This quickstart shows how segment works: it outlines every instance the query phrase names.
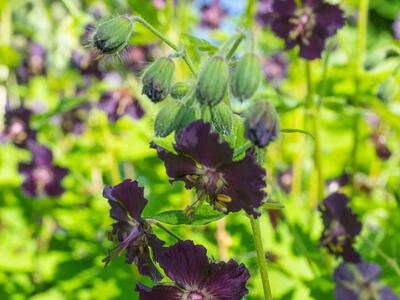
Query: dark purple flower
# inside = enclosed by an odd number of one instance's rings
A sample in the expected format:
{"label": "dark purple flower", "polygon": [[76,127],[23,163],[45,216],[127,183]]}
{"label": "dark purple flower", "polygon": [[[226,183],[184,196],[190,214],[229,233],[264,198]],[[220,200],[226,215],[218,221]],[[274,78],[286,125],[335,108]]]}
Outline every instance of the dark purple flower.
{"label": "dark purple flower", "polygon": [[30,42],[27,49],[25,56],[22,61],[20,65],[17,67],[16,72],[18,82],[22,83],[26,83],[30,77],[46,74],[47,62],[46,63],[47,56],[47,52],[45,48],[38,44],[33,42]]}
{"label": "dark purple flower", "polygon": [[395,39],[400,40],[400,14],[396,19],[394,23],[393,24],[393,32]]}
{"label": "dark purple flower", "polygon": [[201,7],[201,26],[204,27],[212,29],[217,29],[220,25],[221,22],[223,18],[227,13],[227,12],[222,6],[219,0],[211,0],[213,1],[209,4],[203,4]]}
{"label": "dark purple flower", "polygon": [[335,192],[325,199],[319,209],[322,214],[322,217],[324,228],[320,241],[321,245],[327,247],[329,251],[337,256],[342,256],[346,262],[360,262],[360,257],[353,247],[353,243],[356,236],[361,232],[361,223],[358,221],[356,216],[348,205],[350,199],[343,194]]}
{"label": "dark purple flower", "polygon": [[173,280],[175,284],[165,284],[159,285],[149,288],[139,283],[136,288],[140,295],[139,300],[153,300],[157,299],[172,300],[206,300],[210,299],[227,300],[238,300],[245,296],[248,292],[246,287],[246,283],[250,275],[245,265],[239,264],[233,260],[226,262],[211,262],[206,255],[207,249],[200,245],[196,245],[191,241],[181,241],[170,247],[160,256],[158,261],[160,265],[164,270],[167,276]]}
{"label": "dark purple flower", "polygon": [[105,70],[102,64],[101,65],[101,60],[98,59],[96,54],[94,50],[90,49],[87,53],[80,50],[73,50],[71,58],[72,65],[77,68],[85,80],[89,80],[92,76],[100,80],[105,77]]}
{"label": "dark purple flower", "polygon": [[267,58],[263,60],[262,65],[262,69],[265,76],[268,81],[271,85],[276,87],[279,86],[282,81],[288,77],[289,60],[284,53],[276,53],[271,55]]}
{"label": "dark purple flower", "polygon": [[164,161],[168,176],[172,178],[175,182],[179,180],[184,181],[187,189],[195,188],[200,199],[206,198],[215,208],[226,213],[237,211],[243,209],[249,214],[256,216],[260,215],[255,209],[260,207],[265,196],[263,189],[265,188],[265,171],[255,161],[253,154],[249,150],[241,161],[233,161],[233,151],[226,142],[220,140],[219,135],[211,130],[211,125],[200,120],[192,123],[177,134],[174,148],[177,154],[174,154],[159,146],[153,144],[153,147],[157,149],[159,157]]}
{"label": "dark purple flower", "polygon": [[116,121],[125,115],[127,115],[134,119],[139,119],[143,117],[144,111],[137,100],[131,95],[128,89],[120,89],[120,90],[105,92],[101,97],[97,106],[102,110],[107,113],[108,117],[111,122],[115,122]]}
{"label": "dark purple flower", "polygon": [[32,152],[32,163],[19,163],[19,171],[24,177],[24,181],[22,185],[22,188],[26,195],[33,197],[52,196],[59,196],[64,192],[64,188],[61,185],[61,181],[68,173],[67,169],[54,165],[52,151],[48,148],[39,144],[31,144],[30,148]]}
{"label": "dark purple flower", "polygon": [[373,143],[375,150],[376,154],[380,159],[385,161],[389,159],[391,157],[392,153],[390,149],[388,148],[386,139],[385,135],[384,135],[377,131],[375,131],[371,136],[371,140]]}
{"label": "dark purple flower", "polygon": [[259,24],[263,26],[267,26],[270,25],[273,19],[273,1],[275,0],[259,0],[257,10],[256,19]]}
{"label": "dark purple flower", "polygon": [[123,54],[124,60],[124,62],[127,68],[131,69],[132,71],[136,73],[141,71],[145,68],[148,63],[148,62],[153,60],[153,58],[151,54],[151,51],[153,47],[152,45],[146,45],[142,46],[129,46],[125,49]]}
{"label": "dark purple flower", "polygon": [[157,260],[162,251],[162,247],[164,243],[153,234],[150,226],[141,216],[143,210],[148,201],[144,198],[144,189],[138,186],[138,182],[128,179],[113,187],[109,186],[104,188],[103,195],[108,201],[111,207],[110,212],[110,217],[116,221],[112,226],[112,230],[110,239],[116,240],[120,243],[111,254],[103,260],[107,265],[112,258],[119,255],[122,251],[126,250],[125,256],[126,258],[125,262],[129,264],[133,262],[137,265],[139,272],[143,275],[150,276],[153,280],[157,281],[161,280],[162,276],[155,266],[151,257],[150,250],[151,248],[153,256]]}
{"label": "dark purple flower", "polygon": [[390,288],[378,282],[378,276],[381,271],[379,265],[361,262],[356,264],[352,263],[341,263],[336,269],[334,273],[334,280],[336,284],[335,293],[336,300],[357,300],[361,299],[390,300],[398,300],[398,297],[394,294]]}
{"label": "dark purple flower", "polygon": [[84,131],[85,127],[85,122],[87,119],[89,111],[91,108],[91,104],[89,103],[83,103],[72,109],[62,114],[61,119],[61,126],[64,133],[72,133],[78,135],[80,134]]}
{"label": "dark purple flower", "polygon": [[320,58],[325,45],[325,40],[336,33],[338,29],[344,26],[345,20],[341,8],[337,5],[328,4],[321,0],[302,0],[302,7],[297,7],[294,0],[274,0],[273,7],[274,19],[272,22],[271,27],[277,36],[284,39],[286,43],[286,46],[289,50],[297,45],[300,47],[300,57],[307,59],[313,59]]}
{"label": "dark purple flower", "polygon": [[7,105],[5,115],[5,127],[1,135],[1,138],[7,141],[11,141],[13,143],[18,147],[24,148],[28,146],[28,144],[35,141],[36,137],[36,132],[31,128],[29,122],[33,111],[22,106],[14,109],[10,109]]}
{"label": "dark purple flower", "polygon": [[326,180],[326,185],[329,191],[334,192],[338,191],[340,188],[345,186],[349,184],[350,182],[350,175],[347,173],[345,172],[340,175],[340,176],[332,178]]}

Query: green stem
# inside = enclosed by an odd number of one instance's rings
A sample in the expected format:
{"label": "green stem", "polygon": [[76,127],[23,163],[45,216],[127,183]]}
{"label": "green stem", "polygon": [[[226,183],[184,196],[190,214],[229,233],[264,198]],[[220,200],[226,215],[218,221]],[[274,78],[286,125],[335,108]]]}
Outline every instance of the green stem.
{"label": "green stem", "polygon": [[378,246],[373,242],[368,239],[368,238],[361,236],[361,238],[365,244],[366,244],[372,249],[380,256],[384,259],[387,264],[394,270],[399,277],[400,277],[400,268],[395,259],[394,259],[387,254]]}
{"label": "green stem", "polygon": [[227,40],[220,48],[216,54],[217,55],[227,56],[226,57],[227,59],[231,58],[237,49],[240,44],[242,40],[245,36],[243,32],[237,32],[237,33]]}
{"label": "green stem", "polygon": [[262,241],[260,225],[259,218],[255,219],[253,216],[249,216],[252,229],[253,235],[257,256],[258,263],[260,271],[262,282],[265,300],[272,300],[271,288],[270,287],[269,278],[266,259],[265,257],[265,253]]}
{"label": "green stem", "polygon": [[255,0],[248,0],[244,18],[245,22],[244,21],[245,27],[250,28],[252,27],[254,20],[255,4]]}
{"label": "green stem", "polygon": [[[314,137],[314,147],[313,154],[314,168],[316,173],[317,179],[317,202],[322,200],[324,196],[324,182],[322,166],[321,157],[320,143],[319,132],[319,124],[318,120],[319,110],[318,104],[314,103],[314,91],[312,81],[312,73],[311,66],[309,60],[306,63],[306,70],[307,92],[306,106],[309,110],[309,115],[311,123],[312,129],[312,134]],[[313,207],[316,203],[312,203]]]}
{"label": "green stem", "polygon": [[[143,25],[150,31],[171,48],[176,51],[180,51],[179,47],[171,41],[161,33],[154,27],[144,19],[138,16],[134,16],[133,18],[132,16],[132,20],[140,23]],[[191,60],[186,51],[187,50],[184,50],[184,54],[182,57],[185,62],[189,68],[193,75],[197,75],[193,64]]]}
{"label": "green stem", "polygon": [[155,221],[157,222],[152,223],[173,237],[178,241],[180,241],[183,239],[180,237],[168,228],[159,222]]}

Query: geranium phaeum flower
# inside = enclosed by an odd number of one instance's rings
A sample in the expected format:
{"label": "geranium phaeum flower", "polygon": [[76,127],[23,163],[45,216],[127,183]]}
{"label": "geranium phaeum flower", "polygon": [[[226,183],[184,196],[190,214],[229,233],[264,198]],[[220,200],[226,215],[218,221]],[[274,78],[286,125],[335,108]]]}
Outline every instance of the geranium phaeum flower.
{"label": "geranium phaeum flower", "polygon": [[80,50],[73,50],[71,58],[72,65],[79,70],[85,81],[89,82],[92,76],[100,80],[104,78],[106,74],[106,72],[104,68],[93,49],[90,49],[87,53]]}
{"label": "geranium phaeum flower", "polygon": [[324,225],[324,229],[320,241],[321,245],[327,247],[330,252],[338,256],[342,256],[346,262],[360,262],[360,255],[354,250],[353,245],[355,238],[361,231],[361,224],[357,219],[351,208],[347,206],[350,199],[343,194],[335,192],[326,198],[323,202],[320,208]]}
{"label": "geranium phaeum flower", "polygon": [[23,191],[29,196],[33,197],[48,196],[59,196],[64,192],[64,188],[61,185],[61,181],[68,173],[67,169],[54,165],[52,153],[50,149],[42,145],[36,144],[31,144],[30,148],[32,152],[32,163],[19,163],[19,172],[25,177],[22,187]]}
{"label": "geranium phaeum flower", "polygon": [[393,32],[395,39],[400,40],[400,14],[396,19],[394,23],[393,24]]}
{"label": "geranium phaeum flower", "polygon": [[31,110],[21,106],[17,108],[13,109],[6,107],[5,118],[5,127],[1,135],[4,140],[13,142],[17,146],[23,148],[27,147],[30,142],[34,142],[36,138],[36,133],[30,126],[29,122],[32,114]]}
{"label": "geranium phaeum flower", "polygon": [[288,58],[282,53],[275,53],[270,56],[262,61],[262,69],[265,76],[268,81],[271,85],[275,87],[279,86],[282,81],[287,78],[288,74],[289,62]]}
{"label": "geranium phaeum flower", "polygon": [[47,65],[46,58],[47,60],[47,52],[45,48],[38,44],[34,42],[29,42],[28,48],[26,52],[25,56],[20,65],[16,68],[16,73],[18,81],[22,83],[26,83],[29,79],[29,78],[34,76],[43,75],[46,73]]}
{"label": "geranium phaeum flower", "polygon": [[207,250],[202,245],[194,245],[192,241],[181,241],[166,249],[164,253],[160,256],[158,261],[168,277],[174,281],[173,285],[166,284],[153,286],[153,288],[149,288],[139,283],[136,288],[140,295],[139,300],[153,300],[157,299],[172,300],[238,300],[245,296],[248,292],[245,285],[250,276],[246,267],[242,264],[238,265],[236,261],[232,260],[225,262],[210,262],[206,254]]}
{"label": "geranium phaeum flower", "polygon": [[398,300],[398,297],[394,294],[390,288],[378,282],[379,278],[380,269],[379,265],[368,263],[359,263],[355,264],[351,263],[342,263],[336,268],[334,275],[334,280],[336,284],[335,293],[336,300],[359,300],[363,299],[368,300]]}
{"label": "geranium phaeum flower", "polygon": [[201,6],[201,26],[204,27],[212,29],[217,29],[220,25],[221,22],[223,18],[227,13],[225,9],[222,6],[219,0],[212,0],[212,3],[208,4],[205,4]]}
{"label": "geranium phaeum flower", "polygon": [[285,40],[287,48],[291,49],[297,45],[300,47],[300,57],[307,59],[313,59],[320,58],[327,38],[334,35],[338,29],[344,26],[344,20],[343,12],[339,6],[326,3],[321,0],[302,0],[302,6],[297,8],[295,0],[274,0],[273,7],[274,19],[271,24],[271,29],[281,38]]}
{"label": "geranium phaeum flower", "polygon": [[168,175],[175,181],[180,180],[185,182],[186,188],[190,189],[195,187],[200,198],[203,196],[208,196],[208,200],[215,208],[224,212],[233,212],[242,209],[255,216],[259,216],[259,214],[255,209],[261,206],[265,194],[263,190],[265,187],[265,171],[256,163],[255,159],[250,151],[247,152],[245,157],[239,161],[233,161],[233,151],[226,142],[220,140],[219,135],[211,130],[211,125],[200,120],[192,123],[177,134],[174,148],[177,154],[172,153],[159,146],[153,145],[153,147],[157,149],[159,157],[164,161]]}
{"label": "geranium phaeum flower", "polygon": [[91,104],[89,103],[83,103],[72,109],[62,114],[61,119],[61,126],[64,133],[72,133],[78,135],[82,133],[84,131],[85,127],[85,122],[88,116],[89,111],[91,108]]}
{"label": "geranium phaeum flower", "polygon": [[272,5],[274,0],[259,0],[258,2],[256,18],[257,22],[258,23],[263,26],[267,26],[270,25],[270,24],[273,19],[273,9]]}
{"label": "geranium phaeum flower", "polygon": [[143,210],[148,201],[144,198],[143,192],[143,188],[138,186],[138,182],[128,179],[113,187],[109,186],[105,187],[103,193],[103,197],[107,198],[111,207],[110,212],[110,217],[116,221],[112,226],[111,239],[116,239],[119,243],[115,250],[107,257],[103,261],[107,264],[113,257],[117,256],[124,250],[126,250],[126,258],[125,262],[129,264],[133,262],[137,265],[139,272],[143,275],[149,276],[155,281],[161,280],[162,276],[153,263],[150,252],[150,247],[154,258],[158,259],[159,254],[162,252],[162,247],[164,243],[153,234],[150,226],[141,216]]}
{"label": "geranium phaeum flower", "polygon": [[151,54],[151,50],[154,46],[153,45],[133,46],[132,45],[127,47],[123,53],[123,58],[125,66],[130,69],[134,72],[137,73],[143,70],[148,64],[148,62],[153,60],[153,58]]}
{"label": "geranium phaeum flower", "polygon": [[102,95],[98,104],[98,107],[102,110],[107,113],[108,117],[111,122],[114,122],[125,115],[127,115],[134,119],[139,119],[143,117],[144,113],[143,109],[135,98],[131,96],[128,90],[123,89],[119,90],[107,92]]}

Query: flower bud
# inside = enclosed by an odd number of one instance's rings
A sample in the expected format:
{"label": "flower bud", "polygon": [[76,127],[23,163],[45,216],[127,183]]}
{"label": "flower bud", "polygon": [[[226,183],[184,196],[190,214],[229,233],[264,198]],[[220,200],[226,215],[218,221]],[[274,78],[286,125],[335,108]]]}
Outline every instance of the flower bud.
{"label": "flower bud", "polygon": [[133,28],[133,21],[129,17],[125,16],[118,16],[102,23],[96,27],[92,37],[92,42],[94,47],[102,54],[113,54],[117,53],[124,48],[127,44],[131,36]]}
{"label": "flower bud", "polygon": [[185,82],[178,82],[174,84],[171,89],[171,97],[178,100],[183,98],[191,89],[191,85]]}
{"label": "flower bud", "polygon": [[260,63],[259,59],[257,55],[253,53],[248,53],[243,56],[240,60],[233,73],[231,80],[231,91],[234,97],[235,97],[242,101],[248,99],[252,97],[256,91],[260,83],[261,77],[261,70]]}
{"label": "flower bud", "polygon": [[229,68],[227,63],[224,57],[220,56],[212,56],[206,63],[200,73],[199,76],[196,88],[196,95],[200,103],[212,106],[216,105],[222,101],[225,95],[228,83],[229,75]]}
{"label": "flower bud", "polygon": [[399,88],[395,77],[391,76],[382,82],[378,90],[377,97],[381,100],[385,102],[389,101],[394,99],[394,98],[398,92]]}
{"label": "flower bud", "polygon": [[165,57],[161,57],[151,64],[145,72],[142,79],[143,87],[142,93],[149,97],[153,102],[159,102],[166,98],[170,92],[173,79],[175,72],[175,64],[172,58]]}
{"label": "flower bud", "polygon": [[161,109],[156,117],[154,124],[154,128],[156,136],[165,137],[171,133],[178,128],[183,117],[182,110],[183,112],[184,105],[180,102],[176,100],[172,99]]}
{"label": "flower bud", "polygon": [[272,141],[276,138],[279,132],[279,122],[277,114],[275,108],[268,102],[264,101],[260,101],[253,104],[249,109],[246,115],[245,120],[245,134],[248,139],[255,145],[261,147],[265,147]]}
{"label": "flower bud", "polygon": [[233,126],[233,121],[232,112],[229,106],[223,102],[219,103],[219,104],[209,108],[211,111],[211,118],[212,124],[216,131],[223,135],[227,135],[231,133]]}

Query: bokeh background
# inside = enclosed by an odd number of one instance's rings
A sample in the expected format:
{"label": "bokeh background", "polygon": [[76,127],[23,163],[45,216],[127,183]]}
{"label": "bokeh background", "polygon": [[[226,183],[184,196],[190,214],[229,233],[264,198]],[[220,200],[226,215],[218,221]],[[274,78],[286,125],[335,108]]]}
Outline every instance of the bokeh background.
{"label": "bokeh background", "polygon": [[[140,15],[174,41],[185,44],[197,67],[206,57],[210,44],[216,45],[231,35],[243,22],[244,16],[251,14],[258,52],[262,60],[265,80],[256,97],[271,101],[279,112],[282,128],[309,129],[304,117],[303,105],[306,94],[304,63],[298,57],[296,51],[284,51],[284,44],[268,29],[268,1],[254,1],[255,10],[248,12],[246,0],[225,1],[111,0],[98,1],[82,0],[6,0],[0,2],[0,114],[2,130],[6,107],[17,107],[22,103],[33,111],[32,126],[38,133],[38,141],[52,149],[55,163],[68,169],[69,173],[63,181],[65,191],[60,197],[27,197],[21,189],[23,178],[18,171],[18,162],[30,161],[31,153],[3,140],[0,148],[0,299],[18,300],[23,299],[40,300],[77,299],[81,300],[136,299],[134,288],[137,281],[149,283],[133,266],[125,265],[121,256],[116,259],[105,269],[101,261],[113,244],[106,238],[112,222],[108,215],[108,203],[101,195],[104,184],[116,183],[122,178],[136,178],[144,188],[149,201],[145,213],[149,215],[168,209],[180,209],[189,203],[193,196],[181,183],[169,184],[163,164],[148,145],[154,137],[152,123],[161,105],[155,105],[141,95],[140,76],[144,67],[156,57],[173,52],[139,24],[135,25],[130,47],[117,58],[97,59],[91,50],[81,44],[87,27],[111,16],[123,13]],[[328,44],[329,60],[312,61],[314,83],[324,101],[319,117],[323,169],[327,192],[341,190],[352,196],[351,206],[363,223],[362,236],[373,242],[373,246],[358,238],[356,247],[366,260],[380,264],[382,268],[381,280],[400,294],[400,280],[391,266],[381,253],[400,264],[400,93],[393,92],[389,98],[382,96],[382,83],[389,79],[399,85],[400,75],[393,72],[400,62],[395,48],[400,46],[400,25],[393,25],[400,12],[400,2],[392,0],[370,0],[365,73],[358,87],[354,80],[354,57],[357,47],[358,0],[332,1],[341,4],[348,18],[346,25]],[[313,140],[307,134],[284,134],[269,148],[266,164],[270,196],[286,205],[283,212],[265,213],[261,220],[270,271],[272,290],[276,299],[333,299],[332,271],[339,262],[318,245],[323,223],[316,208],[318,201],[312,161]],[[256,274],[256,259],[248,220],[242,214],[228,215],[225,222],[206,226],[169,226],[172,230],[207,247],[209,255],[217,259],[234,258],[248,266],[252,274]],[[123,99],[136,106],[129,114],[113,115],[98,103]],[[261,281],[254,275],[248,285],[251,294],[245,299],[262,299]],[[185,79],[190,75],[187,67],[179,61],[176,78]],[[354,118],[360,119],[356,142],[354,138]],[[171,245],[175,241],[163,232],[156,232]],[[361,90],[361,100],[355,104],[353,98],[357,88]],[[318,84],[326,76],[323,86]]]}

